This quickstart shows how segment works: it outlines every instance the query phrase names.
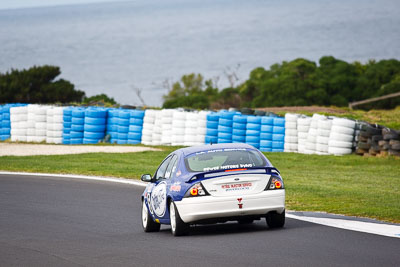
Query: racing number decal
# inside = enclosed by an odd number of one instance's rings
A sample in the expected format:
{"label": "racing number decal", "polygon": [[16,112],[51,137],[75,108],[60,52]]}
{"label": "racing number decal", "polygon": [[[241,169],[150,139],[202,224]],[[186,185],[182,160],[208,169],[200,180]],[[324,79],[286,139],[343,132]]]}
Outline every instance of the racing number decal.
{"label": "racing number decal", "polygon": [[151,208],[158,217],[163,217],[165,213],[166,209],[166,184],[165,182],[161,182],[153,189],[152,193],[150,198],[151,198],[150,204]]}

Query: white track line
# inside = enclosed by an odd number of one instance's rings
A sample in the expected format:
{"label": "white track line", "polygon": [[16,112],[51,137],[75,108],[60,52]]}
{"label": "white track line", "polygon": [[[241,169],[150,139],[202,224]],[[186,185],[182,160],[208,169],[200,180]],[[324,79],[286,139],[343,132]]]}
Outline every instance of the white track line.
{"label": "white track line", "polygon": [[352,220],[348,220],[332,218],[311,217],[303,216],[299,216],[287,213],[286,217],[294,219],[332,227],[349,230],[368,233],[373,234],[384,236],[400,238],[400,226],[396,225],[383,224],[379,223],[365,222]]}
{"label": "white track line", "polygon": [[[311,217],[303,216],[299,216],[288,213],[286,213],[286,217],[293,219],[304,221],[327,226],[343,229],[385,236],[391,237],[400,238],[400,225],[393,225],[377,223],[365,222],[352,220],[348,220],[332,218]],[[77,175],[59,174],[37,173],[11,172],[0,171],[0,174],[9,175],[37,176],[68,178],[89,180],[102,181],[125,184],[129,184],[144,187],[146,186],[146,183],[140,181],[136,181],[120,178],[105,177],[91,176]]]}
{"label": "white track line", "polygon": [[66,174],[56,174],[40,173],[36,173],[14,172],[10,172],[0,171],[0,174],[9,175],[31,176],[55,177],[66,178],[79,179],[90,180],[103,181],[117,183],[126,184],[130,184],[145,187],[146,183],[140,181],[136,181],[127,179],[119,178],[108,177],[94,176],[74,175]]}

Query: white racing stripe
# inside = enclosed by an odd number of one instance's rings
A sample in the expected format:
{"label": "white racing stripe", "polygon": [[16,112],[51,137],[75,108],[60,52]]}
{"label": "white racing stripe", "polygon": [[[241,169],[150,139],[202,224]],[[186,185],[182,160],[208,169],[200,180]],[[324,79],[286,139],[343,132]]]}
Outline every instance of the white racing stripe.
{"label": "white racing stripe", "polygon": [[286,213],[286,217],[318,224],[337,228],[355,231],[362,232],[384,236],[400,238],[400,226],[396,225],[383,224],[379,223],[366,222],[360,221],[331,218],[311,217],[303,216],[299,216],[291,214]]}
{"label": "white racing stripe", "polygon": [[[288,213],[286,213],[286,217],[289,218],[313,223],[337,228],[355,231],[362,232],[384,236],[400,238],[400,225],[393,225],[377,223],[365,222],[360,221],[329,218],[299,216]],[[12,172],[8,172],[0,171],[0,174],[9,175],[39,176],[48,177],[58,177],[63,178],[82,179],[89,180],[102,181],[125,184],[129,184],[144,187],[146,186],[146,183],[140,181],[136,181],[120,178],[104,177],[92,176],[76,175],[58,174],[36,173]]]}

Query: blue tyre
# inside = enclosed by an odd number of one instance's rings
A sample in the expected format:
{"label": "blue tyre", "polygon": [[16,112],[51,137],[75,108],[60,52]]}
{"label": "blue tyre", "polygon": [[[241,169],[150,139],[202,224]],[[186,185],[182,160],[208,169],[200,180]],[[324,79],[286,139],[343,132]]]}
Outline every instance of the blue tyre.
{"label": "blue tyre", "polygon": [[129,122],[130,115],[130,111],[128,110],[120,110],[119,113],[118,117],[121,119],[128,119]]}
{"label": "blue tyre", "polygon": [[73,144],[82,144],[83,142],[83,138],[71,138],[70,141],[71,146]]}
{"label": "blue tyre", "polygon": [[272,148],[275,149],[283,149],[284,147],[284,142],[278,141],[273,141],[272,144]]}
{"label": "blue tyre", "polygon": [[132,139],[128,139],[127,142],[127,144],[132,144],[132,145],[136,144],[140,144],[141,142],[141,140]]}
{"label": "blue tyre", "polygon": [[261,117],[253,116],[248,116],[247,119],[247,123],[249,123],[260,124],[261,122]]}
{"label": "blue tyre", "polygon": [[232,133],[232,127],[230,127],[219,125],[218,128],[218,132],[228,133]]}
{"label": "blue tyre", "polygon": [[260,147],[263,147],[272,148],[272,141],[270,140],[260,140]]}
{"label": "blue tyre", "polygon": [[272,133],[273,131],[273,126],[271,125],[261,125],[261,129],[260,127],[261,132]]}
{"label": "blue tyre", "polygon": [[232,141],[233,140],[229,139],[218,138],[218,142],[219,144],[224,143],[232,143]]}
{"label": "blue tyre", "polygon": [[232,140],[232,135],[231,133],[219,132],[218,133],[218,139],[223,139]]}
{"label": "blue tyre", "polygon": [[89,124],[85,124],[84,127],[84,131],[93,132],[105,132],[106,126],[105,124],[101,125],[95,125]]}
{"label": "blue tyre", "polygon": [[85,117],[98,118],[105,118],[107,114],[107,113],[106,109],[98,108],[87,108],[85,112]]}
{"label": "blue tyre", "polygon": [[266,125],[273,125],[274,123],[274,118],[272,117],[262,117],[261,122],[261,124]]}
{"label": "blue tyre", "polygon": [[74,109],[73,109],[72,113],[72,117],[75,118],[84,118],[85,116],[85,111],[84,109],[76,108]]}
{"label": "blue tyre", "polygon": [[260,137],[258,136],[246,136],[245,139],[246,143],[250,142],[253,143],[259,143],[260,141]]}
{"label": "blue tyre", "polygon": [[119,139],[123,140],[127,140],[128,136],[128,134],[126,133],[118,133],[118,141]]}
{"label": "blue tyre", "polygon": [[233,128],[232,130],[232,134],[235,135],[240,135],[245,136],[246,134],[246,130],[244,129],[237,129]]}
{"label": "blue tyre", "polygon": [[117,144],[127,144],[127,140],[125,139],[118,139],[117,142]]}
{"label": "blue tyre", "polygon": [[219,115],[214,113],[212,114],[208,114],[207,117],[207,121],[214,121],[218,122],[219,120]]}
{"label": "blue tyre", "polygon": [[135,118],[143,120],[145,112],[144,110],[133,110],[130,112],[130,116],[131,118]]}
{"label": "blue tyre", "polygon": [[64,118],[66,116],[72,116],[72,108],[66,108],[63,110],[63,114]]}
{"label": "blue tyre", "polygon": [[272,148],[270,147],[264,147],[260,146],[260,151],[265,152],[272,152]]}
{"label": "blue tyre", "polygon": [[234,115],[238,115],[236,113],[228,112],[220,112],[222,113],[218,113],[220,114],[220,118],[231,120],[232,120],[232,119]]}
{"label": "blue tyre", "polygon": [[118,117],[110,117],[112,118],[108,118],[106,123],[108,124],[106,125],[113,124],[118,124],[119,120]]}
{"label": "blue tyre", "polygon": [[260,135],[260,131],[252,130],[246,130],[246,136],[255,136],[259,137]]}
{"label": "blue tyre", "polygon": [[284,142],[284,139],[285,135],[281,134],[273,134],[272,139],[274,141],[279,141]]}
{"label": "blue tyre", "polygon": [[118,126],[118,133],[128,133],[129,131],[129,127],[127,126]]}
{"label": "blue tyre", "polygon": [[71,123],[77,125],[83,125],[84,123],[85,122],[83,116],[82,118],[80,117],[72,117]]}
{"label": "blue tyre", "polygon": [[232,141],[243,142],[245,142],[245,136],[241,135],[232,135]]}
{"label": "blue tyre", "polygon": [[244,123],[239,123],[235,122],[232,124],[232,128],[235,129],[239,129],[243,130],[244,129],[245,131],[246,127],[246,124]]}
{"label": "blue tyre", "polygon": [[284,127],[285,125],[285,119],[283,118],[278,117],[274,118],[274,126],[279,126]]}
{"label": "blue tyre", "polygon": [[118,125],[121,126],[129,126],[129,117],[128,119],[124,118],[119,118],[118,121]]}
{"label": "blue tyre", "polygon": [[272,135],[272,133],[268,133],[262,132],[260,134],[260,140],[272,140],[273,133]]}
{"label": "blue tyre", "polygon": [[206,135],[213,136],[217,136],[218,134],[218,129],[215,129],[207,128],[206,133]]}
{"label": "blue tyre", "polygon": [[72,120],[72,116],[70,115],[65,115],[64,113],[63,118],[63,122],[71,122]]}
{"label": "blue tyre", "polygon": [[218,121],[207,121],[206,126],[207,128],[216,129],[217,129],[219,124]]}
{"label": "blue tyre", "polygon": [[212,144],[210,143],[215,144],[218,142],[218,137],[214,136],[206,136],[205,139],[205,143],[207,144]]}
{"label": "blue tyre", "polygon": [[99,143],[99,139],[95,139],[85,138],[83,140],[83,144],[95,144]]}
{"label": "blue tyre", "polygon": [[274,126],[273,129],[273,133],[276,134],[285,134],[285,127],[279,126]]}
{"label": "blue tyre", "polygon": [[72,124],[71,122],[64,122],[63,125],[64,130],[66,128],[71,128]]}
{"label": "blue tyre", "polygon": [[84,125],[78,125],[72,124],[71,127],[71,131],[79,131],[83,132],[84,130]]}
{"label": "blue tyre", "polygon": [[134,125],[130,125],[128,129],[129,129],[129,133],[130,132],[142,133],[143,127],[141,126]]}
{"label": "blue tyre", "polygon": [[233,124],[232,120],[220,118],[219,123],[219,125],[230,127],[232,127],[232,122]]}
{"label": "blue tyre", "polygon": [[143,125],[143,119],[131,117],[129,123],[130,125],[141,126]]}
{"label": "blue tyre", "polygon": [[105,135],[104,132],[89,132],[85,131],[83,137],[89,139],[103,139]]}
{"label": "blue tyre", "polygon": [[107,128],[108,131],[118,132],[118,125],[112,124],[114,125],[108,125]]}
{"label": "blue tyre", "polygon": [[282,148],[278,149],[272,149],[272,152],[284,152],[284,149]]}
{"label": "blue tyre", "polygon": [[252,123],[247,123],[246,128],[248,130],[254,130],[259,131],[261,127],[261,126],[260,124]]}
{"label": "blue tyre", "polygon": [[83,138],[84,134],[83,132],[71,131],[70,134],[70,138],[72,139]]}
{"label": "blue tyre", "polygon": [[88,124],[94,124],[98,125],[102,124],[106,124],[106,118],[100,118],[102,117],[97,118],[89,117],[85,117],[84,122]]}
{"label": "blue tyre", "polygon": [[115,109],[110,109],[112,110],[108,110],[108,118],[118,118],[119,112],[119,110]]}
{"label": "blue tyre", "polygon": [[137,140],[141,140],[142,135],[141,133],[129,132],[128,135],[128,139]]}
{"label": "blue tyre", "polygon": [[259,143],[255,142],[246,142],[246,144],[252,145],[254,147],[258,149],[260,147]]}
{"label": "blue tyre", "polygon": [[246,124],[247,122],[247,116],[240,115],[237,115],[233,116],[233,122],[235,123]]}

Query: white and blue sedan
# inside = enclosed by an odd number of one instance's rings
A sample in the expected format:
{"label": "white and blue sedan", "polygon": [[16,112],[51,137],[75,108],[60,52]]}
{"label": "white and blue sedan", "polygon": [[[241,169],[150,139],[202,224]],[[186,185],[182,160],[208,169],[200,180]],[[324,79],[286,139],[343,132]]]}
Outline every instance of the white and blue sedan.
{"label": "white and blue sedan", "polygon": [[158,168],[153,178],[150,174],[143,175],[141,180],[149,183],[142,194],[142,224],[145,232],[151,232],[160,231],[160,224],[169,224],[173,235],[177,236],[189,234],[190,225],[216,223],[231,221],[237,221],[243,224],[251,223],[262,218],[266,218],[267,225],[271,228],[283,227],[285,222],[285,191],[283,181],[279,172],[260,151],[249,145],[236,143],[232,144],[207,145],[178,149],[167,156]]}

